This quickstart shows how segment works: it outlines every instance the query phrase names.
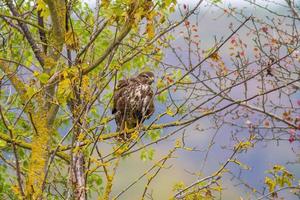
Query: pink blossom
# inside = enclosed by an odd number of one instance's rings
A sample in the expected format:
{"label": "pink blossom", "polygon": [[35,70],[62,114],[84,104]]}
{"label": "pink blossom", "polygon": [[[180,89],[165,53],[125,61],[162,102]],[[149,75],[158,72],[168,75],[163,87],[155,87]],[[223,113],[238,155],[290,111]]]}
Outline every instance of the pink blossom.
{"label": "pink blossom", "polygon": [[294,130],[296,129],[291,129],[287,132],[292,136],[295,136],[296,131]]}
{"label": "pink blossom", "polygon": [[291,143],[295,141],[295,136],[290,136],[289,139],[290,144]]}

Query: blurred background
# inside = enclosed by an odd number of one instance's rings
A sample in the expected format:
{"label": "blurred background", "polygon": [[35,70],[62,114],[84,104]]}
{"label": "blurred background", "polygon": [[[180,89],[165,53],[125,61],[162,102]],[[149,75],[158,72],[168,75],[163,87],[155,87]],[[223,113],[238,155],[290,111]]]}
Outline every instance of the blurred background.
{"label": "blurred background", "polygon": [[[226,161],[232,153],[233,137],[243,139],[248,138],[251,131],[249,124],[255,124],[262,116],[256,113],[233,121],[243,127],[249,127],[243,129],[229,123],[225,123],[217,130],[213,128],[216,124],[214,117],[208,117],[198,120],[198,122],[184,130],[186,137],[185,144],[194,151],[179,150],[175,153],[173,158],[168,161],[166,166],[154,180],[147,191],[152,194],[153,199],[168,199],[174,195],[173,186],[177,183],[182,182],[188,185],[199,179],[210,175],[219,169],[220,165]],[[256,199],[249,188],[255,188],[261,191],[265,191],[264,179],[267,175],[266,171],[272,168],[274,164],[284,165],[289,171],[295,175],[295,181],[300,180],[299,152],[300,148],[299,141],[290,142],[283,132],[283,139],[277,140],[266,140],[256,141],[254,147],[245,152],[239,153],[236,157],[239,161],[247,166],[243,169],[232,162],[227,167],[231,173],[225,174],[222,180],[223,192],[223,199]],[[265,20],[277,17],[263,8],[279,13],[286,14],[287,10],[282,5],[285,1],[252,1],[262,7],[240,0],[224,0],[217,4],[212,4],[210,0],[203,2],[197,12],[197,16],[193,16],[189,21],[190,25],[197,25],[197,33],[201,49],[210,49],[216,41],[231,34],[230,27],[238,27],[246,17],[251,15],[258,19]],[[163,142],[152,146],[155,151],[152,160],[143,157],[142,153],[136,153],[122,159],[116,174],[115,183],[113,187],[113,196],[118,194],[139,177],[158,160],[165,156],[174,145],[176,138],[180,137],[180,133]],[[186,27],[182,25],[173,33],[174,37],[173,45],[182,47],[180,54],[183,60],[187,61],[186,44],[184,39]],[[144,178],[118,199],[127,200],[139,199],[148,178]],[[238,36],[249,47],[246,54],[250,59],[254,57],[252,50],[255,44],[253,38],[248,36],[248,28],[243,28],[238,32]],[[230,52],[229,45],[225,45],[218,53],[230,70],[232,63],[229,56]],[[178,65],[176,58],[170,49],[166,48],[163,62]],[[178,0],[178,6],[182,12],[184,7],[193,8],[198,1],[194,0]],[[248,92],[253,95],[259,92],[258,83],[253,80],[249,86]],[[291,200],[299,199],[288,191],[281,191],[278,196]],[[236,9],[241,14],[235,14],[231,16],[224,14],[224,9],[228,9],[228,7]],[[165,111],[165,106],[156,101],[157,108],[154,116]],[[172,14],[171,19],[175,21],[181,19],[181,14],[177,7],[176,12]],[[231,91],[231,96],[240,97],[242,87]],[[158,76],[163,72],[173,72],[160,65],[157,71]],[[296,102],[300,97],[299,91],[292,96],[293,103],[299,107]],[[174,121],[171,116],[160,119],[159,123]],[[234,119],[226,119],[227,115],[232,117],[230,111],[223,112],[225,121],[229,122]],[[269,94],[269,99],[276,102],[279,94]],[[161,133],[161,137],[171,132],[173,128],[166,128]],[[265,134],[266,139],[273,132],[261,130],[260,134]],[[177,92],[175,98],[185,97],[185,93]],[[281,100],[281,104],[288,103],[288,100]],[[86,1],[92,7],[94,1]],[[111,129],[116,129],[113,121]],[[151,119],[145,122],[150,124]],[[211,144],[209,152],[206,151]],[[108,150],[110,144],[106,144]],[[195,64],[198,59],[194,58]]]}

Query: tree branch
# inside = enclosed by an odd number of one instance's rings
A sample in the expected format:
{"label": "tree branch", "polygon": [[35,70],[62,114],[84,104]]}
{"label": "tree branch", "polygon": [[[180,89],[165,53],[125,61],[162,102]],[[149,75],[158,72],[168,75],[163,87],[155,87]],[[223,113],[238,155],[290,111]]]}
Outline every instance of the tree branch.
{"label": "tree branch", "polygon": [[92,35],[90,40],[86,45],[77,55],[76,60],[77,60],[81,57],[83,53],[85,53],[88,49],[93,43],[104,29],[108,23],[108,21],[105,21],[101,27]]}
{"label": "tree branch", "polygon": [[16,73],[16,71],[12,71],[7,63],[2,60],[0,60],[0,67],[1,69],[8,77],[15,89],[17,91],[21,98],[22,102],[24,102],[25,103],[27,99],[26,94],[26,89],[25,85],[19,78]]}
{"label": "tree branch", "polygon": [[30,21],[23,19],[24,18],[14,16],[8,15],[1,13],[0,12],[0,17],[7,18],[9,18],[17,21],[20,22],[30,25],[42,31],[47,32],[49,31],[43,27],[36,24]]}
{"label": "tree branch", "polygon": [[[32,145],[31,144],[24,141],[18,139],[14,139],[10,138],[7,134],[0,132],[0,139],[1,139],[9,143],[14,144],[25,149],[31,150],[32,149]],[[57,152],[56,155],[60,158],[66,161],[66,162],[70,162],[70,158],[69,155],[66,154],[62,152]]]}
{"label": "tree branch", "polygon": [[[41,50],[37,45],[32,36],[32,35],[29,30],[28,26],[22,21],[18,20],[18,23],[21,28],[23,32],[25,37],[29,43],[35,55],[35,56],[39,62],[41,66],[44,66],[44,56]],[[20,15],[16,8],[13,4],[12,0],[6,0],[6,2],[11,12],[15,17],[20,18]]]}
{"label": "tree branch", "polygon": [[117,40],[113,40],[106,50],[102,55],[97,61],[87,68],[83,70],[83,74],[86,74],[95,69],[98,65],[102,63],[111,52],[113,50],[117,47],[120,43],[127,35],[130,31],[132,26],[131,23],[127,22],[129,23],[125,24],[119,35],[116,39]]}
{"label": "tree branch", "polygon": [[51,17],[52,23],[52,29],[53,33],[52,35],[53,39],[53,43],[52,45],[57,49],[53,49],[51,53],[51,57],[55,60],[57,60],[60,56],[60,52],[62,49],[64,43],[64,39],[66,30],[66,5],[65,0],[45,0],[45,3],[48,5]]}

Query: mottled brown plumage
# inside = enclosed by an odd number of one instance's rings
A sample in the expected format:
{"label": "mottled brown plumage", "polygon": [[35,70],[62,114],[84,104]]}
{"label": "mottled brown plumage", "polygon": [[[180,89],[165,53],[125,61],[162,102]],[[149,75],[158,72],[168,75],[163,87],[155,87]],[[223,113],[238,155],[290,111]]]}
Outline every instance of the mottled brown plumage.
{"label": "mottled brown plumage", "polygon": [[129,129],[137,127],[138,124],[143,123],[144,120],[149,118],[154,112],[154,107],[153,98],[154,94],[151,85],[154,80],[154,74],[151,72],[142,72],[136,77],[131,78],[119,81],[113,97],[113,108],[111,113],[115,115],[115,119],[117,126],[117,131],[123,131],[121,139],[126,141],[130,138],[130,134],[126,134],[126,128]]}

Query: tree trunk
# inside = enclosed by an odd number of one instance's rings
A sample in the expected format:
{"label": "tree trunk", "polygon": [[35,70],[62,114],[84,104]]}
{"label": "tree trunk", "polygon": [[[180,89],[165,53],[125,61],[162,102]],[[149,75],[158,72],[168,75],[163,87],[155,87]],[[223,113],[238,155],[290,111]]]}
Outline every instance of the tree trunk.
{"label": "tree trunk", "polygon": [[47,116],[45,112],[36,115],[32,117],[32,120],[35,131],[36,131],[32,140],[32,151],[30,159],[29,172],[28,170],[26,189],[26,197],[30,199],[43,199],[43,184],[45,176],[45,171],[47,166],[47,162],[49,158],[49,149],[51,138],[52,131],[47,122]]}
{"label": "tree trunk", "polygon": [[86,194],[85,163],[85,157],[83,151],[83,150],[80,146],[81,142],[84,140],[85,136],[85,132],[84,132],[87,125],[86,124],[86,116],[82,113],[85,113],[85,109],[83,105],[82,107],[83,102],[79,100],[79,95],[76,96],[78,97],[77,101],[75,100],[71,103],[76,106],[70,106],[73,114],[74,123],[73,140],[72,159],[71,166],[71,178],[73,187],[73,191],[74,199],[79,200],[86,200]]}
{"label": "tree trunk", "polygon": [[[86,200],[85,180],[85,168],[84,166],[85,162],[83,153],[81,151],[77,151],[79,152],[74,153],[72,160],[72,180],[74,192],[74,196],[76,200]],[[77,142],[76,146],[79,145],[79,142]]]}

